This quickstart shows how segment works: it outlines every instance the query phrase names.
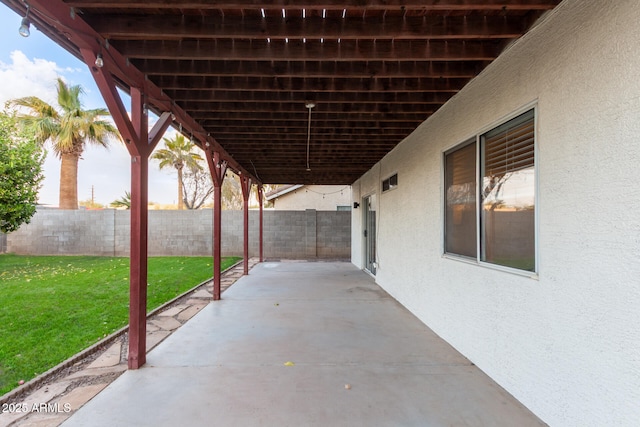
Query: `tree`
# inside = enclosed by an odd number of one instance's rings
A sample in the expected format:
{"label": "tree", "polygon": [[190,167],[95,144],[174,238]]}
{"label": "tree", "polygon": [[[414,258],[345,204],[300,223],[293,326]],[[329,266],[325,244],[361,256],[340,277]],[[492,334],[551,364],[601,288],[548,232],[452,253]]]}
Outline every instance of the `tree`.
{"label": "tree", "polygon": [[274,200],[268,201],[266,199],[266,194],[280,187],[282,185],[274,184],[264,184],[263,187],[263,194],[265,195],[264,202],[265,207],[273,208],[274,204]]}
{"label": "tree", "polygon": [[163,138],[165,148],[156,150],[150,158],[160,161],[159,166],[161,170],[168,167],[172,167],[176,169],[178,173],[178,209],[184,209],[184,183],[183,170],[185,166],[191,170],[202,169],[202,167],[198,162],[203,160],[200,155],[192,151],[194,145],[191,141],[186,139],[183,135],[177,134],[173,139]]}
{"label": "tree", "polygon": [[38,193],[42,179],[42,166],[45,156],[45,152],[32,135],[18,129],[14,118],[0,112],[0,178],[0,231],[7,233],[14,231],[23,223],[29,223],[36,210],[36,205]]}
{"label": "tree", "polygon": [[192,169],[188,167],[183,176],[184,181],[183,190],[183,196],[184,204],[187,209],[198,209],[203,206],[214,190],[211,176],[208,170],[203,167]]}
{"label": "tree", "polygon": [[222,194],[222,210],[242,210],[244,202],[239,177],[235,174],[229,172],[223,182],[221,190]]}
{"label": "tree", "polygon": [[61,209],[78,209],[77,184],[78,162],[85,148],[85,144],[89,143],[106,147],[111,138],[120,139],[120,135],[114,125],[104,119],[110,114],[105,108],[83,110],[80,96],[83,92],[81,85],[67,86],[63,79],[57,78],[57,94],[58,110],[36,96],[26,97],[10,101],[11,106],[19,107],[18,119],[21,124],[34,133],[36,140],[42,144],[49,140],[56,156],[61,159],[60,187],[59,204]]}
{"label": "tree", "polygon": [[125,196],[123,196],[119,199],[112,201],[110,205],[115,208],[123,207],[128,210],[131,208],[131,194],[129,191],[125,191]]}
{"label": "tree", "polygon": [[91,199],[86,199],[88,200],[81,200],[78,202],[80,206],[89,209],[102,209],[106,208],[106,205],[96,202],[95,201]]}

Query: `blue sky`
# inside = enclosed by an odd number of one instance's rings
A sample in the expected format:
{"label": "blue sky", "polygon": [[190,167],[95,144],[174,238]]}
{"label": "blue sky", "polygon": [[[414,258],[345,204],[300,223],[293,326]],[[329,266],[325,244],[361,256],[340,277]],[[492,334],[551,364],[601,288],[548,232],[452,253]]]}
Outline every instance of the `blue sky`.
{"label": "blue sky", "polygon": [[[46,37],[32,25],[30,38],[23,38],[18,34],[21,18],[3,4],[0,5],[0,104],[4,105],[7,100],[27,96],[35,95],[52,104],[56,104],[55,80],[59,76],[70,85],[80,84],[84,89],[85,93],[82,99],[85,108],[106,107],[101,97],[87,66]],[[129,155],[124,147],[115,142],[107,149],[96,147],[88,147],[79,163],[78,182],[78,200],[90,200],[93,186],[95,202],[107,204],[123,196],[130,187]],[[176,172],[159,171],[156,162],[150,161],[149,201],[164,204],[175,204],[177,196]],[[39,195],[39,203],[47,205],[58,206],[60,161],[52,155],[48,155],[44,169],[45,179]],[[124,98],[125,107],[129,105],[129,98]]]}

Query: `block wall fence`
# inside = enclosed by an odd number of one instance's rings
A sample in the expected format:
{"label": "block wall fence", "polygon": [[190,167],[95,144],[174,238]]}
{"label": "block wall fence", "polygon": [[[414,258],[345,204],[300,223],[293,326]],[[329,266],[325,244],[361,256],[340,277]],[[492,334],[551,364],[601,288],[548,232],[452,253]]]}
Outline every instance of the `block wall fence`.
{"label": "block wall fence", "polygon": [[[130,212],[121,210],[71,210],[39,209],[29,224],[23,225],[20,229],[5,236],[6,242],[4,251],[9,253],[35,255],[76,255],[129,256]],[[264,256],[268,259],[349,258],[351,253],[351,212],[305,210],[307,211],[264,211]],[[149,211],[148,238],[148,256],[208,256],[212,254],[213,215],[211,209],[190,211]],[[243,256],[243,211],[222,211],[222,256]],[[249,214],[249,256],[259,256],[259,211],[251,210]]]}

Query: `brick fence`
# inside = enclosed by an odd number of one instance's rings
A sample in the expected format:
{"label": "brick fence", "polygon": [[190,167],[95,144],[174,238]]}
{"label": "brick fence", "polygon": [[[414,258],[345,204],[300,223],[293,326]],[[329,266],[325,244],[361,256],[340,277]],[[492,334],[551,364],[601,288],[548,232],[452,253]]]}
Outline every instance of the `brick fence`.
{"label": "brick fence", "polygon": [[[69,210],[39,209],[30,222],[6,237],[6,252],[20,254],[43,255],[74,255],[129,256],[130,211],[114,210]],[[340,211],[264,211],[264,256],[271,259],[278,258],[298,259],[305,258],[349,258],[351,239],[351,213]],[[212,209],[190,211],[149,211],[148,251],[150,256],[173,255],[207,256],[212,254]],[[222,256],[243,256],[243,211],[222,211]],[[259,211],[249,211],[249,256],[257,256],[259,249]]]}

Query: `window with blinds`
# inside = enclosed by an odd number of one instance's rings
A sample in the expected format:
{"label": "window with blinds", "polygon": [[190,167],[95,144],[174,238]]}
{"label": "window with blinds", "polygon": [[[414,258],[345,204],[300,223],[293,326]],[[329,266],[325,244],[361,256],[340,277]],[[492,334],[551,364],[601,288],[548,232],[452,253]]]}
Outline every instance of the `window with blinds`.
{"label": "window with blinds", "polygon": [[477,249],[476,238],[476,226],[477,222],[476,211],[476,195],[477,191],[476,176],[476,144],[475,139],[465,146],[445,155],[445,252],[470,257],[476,258]]}
{"label": "window with blinds", "polygon": [[534,122],[533,109],[488,132],[482,136],[483,158],[484,176],[503,176],[507,173],[529,168],[534,167]]}
{"label": "window with blinds", "polygon": [[[445,154],[445,252],[475,258],[479,261],[527,271],[536,271],[535,254],[535,111],[532,109],[477,137],[472,144],[468,142]],[[480,195],[480,204],[476,204],[476,194]]]}

